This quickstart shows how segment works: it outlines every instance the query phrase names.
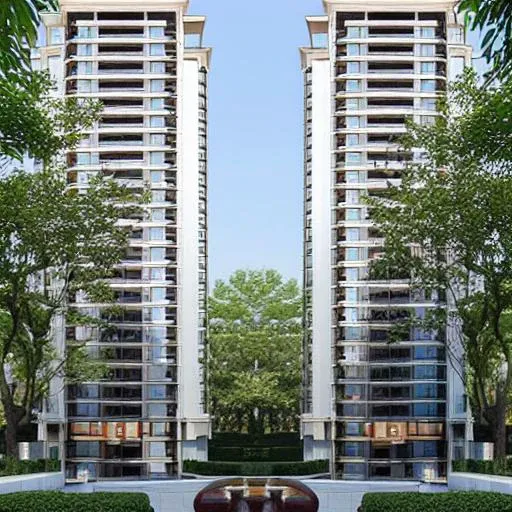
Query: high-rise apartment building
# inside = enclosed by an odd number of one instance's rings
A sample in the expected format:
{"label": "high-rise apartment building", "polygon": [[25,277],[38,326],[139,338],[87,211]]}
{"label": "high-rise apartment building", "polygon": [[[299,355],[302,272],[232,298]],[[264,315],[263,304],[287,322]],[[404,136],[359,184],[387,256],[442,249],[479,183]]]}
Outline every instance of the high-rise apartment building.
{"label": "high-rise apartment building", "polygon": [[364,3],[351,0],[325,0],[326,15],[307,18],[312,46],[301,49],[305,96],[305,203],[304,258],[306,335],[304,345],[304,397],[302,427],[306,459],[330,458],[335,478],[352,479],[434,479],[445,478],[453,440],[467,439],[470,429],[465,408],[464,387],[446,351],[446,340],[452,333],[410,330],[399,343],[388,344],[391,326],[413,314],[420,317],[445,298],[409,290],[407,276],[393,275],[382,281],[368,280],[369,264],[382,252],[383,240],[374,226],[364,196],[380,195],[390,184],[397,184],[407,163],[421,159],[421,148],[405,153],[397,140],[405,131],[406,117],[423,124],[435,121],[437,98],[471,60],[471,48],[465,44],[464,30],[455,13],[455,2],[448,0],[370,0]]}
{"label": "high-rise apartment building", "polygon": [[[210,424],[205,404],[202,359],[205,346],[207,275],[207,76],[211,51],[201,45],[205,17],[187,15],[188,0],[145,0],[60,0],[60,13],[44,14],[39,47],[34,53],[34,67],[47,68],[56,82],[59,96],[97,99],[103,103],[102,116],[77,147],[66,155],[68,187],[85,191],[89,179],[100,171],[136,192],[145,191],[150,198],[141,213],[123,221],[131,230],[129,248],[110,283],[123,313],[114,317],[108,329],[63,325],[57,330],[57,344],[85,343],[91,356],[108,362],[109,378],[70,387],[60,394],[58,382],[41,416],[40,438],[65,441],[66,475],[72,479],[88,474],[89,479],[128,478],[168,478],[180,475],[182,459],[206,459]],[[89,303],[84,296],[70,296],[70,302],[84,312],[101,318],[103,305]]]}

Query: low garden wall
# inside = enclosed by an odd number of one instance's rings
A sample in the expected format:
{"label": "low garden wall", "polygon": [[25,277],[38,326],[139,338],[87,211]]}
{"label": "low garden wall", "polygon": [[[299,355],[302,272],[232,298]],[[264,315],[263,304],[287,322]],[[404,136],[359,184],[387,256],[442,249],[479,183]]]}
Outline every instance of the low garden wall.
{"label": "low garden wall", "polygon": [[452,472],[448,478],[448,488],[452,491],[478,491],[497,492],[507,494],[512,494],[512,477],[484,474],[464,472]]}
{"label": "low garden wall", "polygon": [[47,473],[38,473],[0,477],[0,494],[4,494],[25,491],[48,490],[54,490],[63,489],[65,482],[64,473],[60,472],[51,472]]}

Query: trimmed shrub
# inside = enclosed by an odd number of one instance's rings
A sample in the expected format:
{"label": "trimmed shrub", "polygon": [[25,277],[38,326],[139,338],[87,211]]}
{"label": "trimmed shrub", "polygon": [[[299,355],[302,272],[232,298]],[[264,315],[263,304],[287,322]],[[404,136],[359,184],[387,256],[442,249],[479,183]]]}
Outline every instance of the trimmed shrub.
{"label": "trimmed shrub", "polygon": [[147,495],[142,493],[65,493],[58,491],[32,491],[0,495],[0,512],[120,512],[154,512]]}
{"label": "trimmed shrub", "polygon": [[458,472],[478,473],[505,476],[512,476],[512,459],[508,458],[506,459],[484,460],[476,460],[472,459],[453,461],[452,464],[453,471]]}
{"label": "trimmed shrub", "polygon": [[282,476],[305,475],[324,473],[329,473],[329,460],[320,460],[301,462],[232,462],[202,461],[184,460],[183,472],[207,476]]}
{"label": "trimmed shrub", "polygon": [[216,461],[251,461],[274,462],[279,462],[302,461],[303,451],[301,444],[297,446],[213,446],[209,447],[209,459]]}
{"label": "trimmed shrub", "polygon": [[0,460],[0,476],[8,476],[26,474],[46,472],[57,472],[61,470],[61,464],[59,460],[53,459],[23,460],[23,462],[12,457],[7,457]]}
{"label": "trimmed shrub", "polygon": [[217,446],[292,446],[301,445],[300,433],[290,433],[286,432],[260,435],[261,436],[243,433],[217,432],[213,434],[213,438],[208,445]]}
{"label": "trimmed shrub", "polygon": [[365,512],[499,512],[512,512],[512,495],[487,492],[463,492],[429,493],[398,492],[396,493],[369,493],[364,495],[360,511]]}

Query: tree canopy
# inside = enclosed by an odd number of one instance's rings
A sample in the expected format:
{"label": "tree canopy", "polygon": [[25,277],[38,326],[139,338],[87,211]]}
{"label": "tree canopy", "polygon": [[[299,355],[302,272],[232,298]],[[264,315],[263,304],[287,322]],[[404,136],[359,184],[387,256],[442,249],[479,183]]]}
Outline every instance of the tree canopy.
{"label": "tree canopy", "polygon": [[466,25],[472,30],[481,30],[484,34],[480,44],[482,53],[486,60],[492,67],[488,75],[489,79],[497,78],[502,81],[511,75],[512,71],[512,3],[508,0],[462,0],[459,5],[459,11],[466,14]]}
{"label": "tree canopy", "polygon": [[37,40],[38,30],[41,20],[40,15],[42,11],[55,11],[58,7],[58,0],[1,0],[0,5],[0,76],[16,77],[20,71],[30,67],[30,48],[35,46]]}
{"label": "tree canopy", "polygon": [[227,282],[217,281],[209,302],[209,382],[210,400],[216,429],[225,431],[263,433],[267,430],[274,431],[288,431],[296,428],[299,413],[301,386],[302,296],[296,280],[285,281],[276,270],[237,270]]}
{"label": "tree canopy", "polygon": [[[448,324],[448,350],[453,362],[466,372],[466,382],[474,413],[477,418],[492,428],[497,456],[505,454],[505,419],[508,409],[508,399],[512,386],[512,333],[509,329],[512,299],[512,161],[510,152],[512,145],[512,115],[511,86],[508,82],[501,87],[486,89],[478,86],[475,73],[467,70],[463,78],[451,86],[447,97],[440,104],[440,114],[433,126],[410,125],[404,144],[410,149],[424,148],[423,163],[408,165],[400,185],[390,186],[385,198],[369,198],[372,219],[385,239],[384,256],[371,268],[374,276],[386,276],[403,269],[411,275],[411,286],[438,302],[423,319],[413,319],[425,326],[442,329]],[[456,350],[460,341],[465,351]]]}

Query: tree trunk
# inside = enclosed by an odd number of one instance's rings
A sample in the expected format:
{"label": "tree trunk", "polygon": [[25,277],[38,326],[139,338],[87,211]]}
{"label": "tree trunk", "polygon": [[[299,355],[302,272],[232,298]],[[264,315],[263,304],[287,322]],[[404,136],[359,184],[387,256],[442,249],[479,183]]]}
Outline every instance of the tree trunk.
{"label": "tree trunk", "polygon": [[21,419],[21,415],[18,409],[14,406],[6,405],[5,401],[3,404],[4,408],[4,412],[6,423],[5,433],[6,455],[11,457],[18,458],[17,439],[17,430]]}
{"label": "tree trunk", "polygon": [[501,390],[497,390],[496,399],[495,420],[492,425],[494,445],[494,459],[506,458],[507,452],[506,417],[507,408],[506,403],[506,395],[504,391],[500,389]]}

